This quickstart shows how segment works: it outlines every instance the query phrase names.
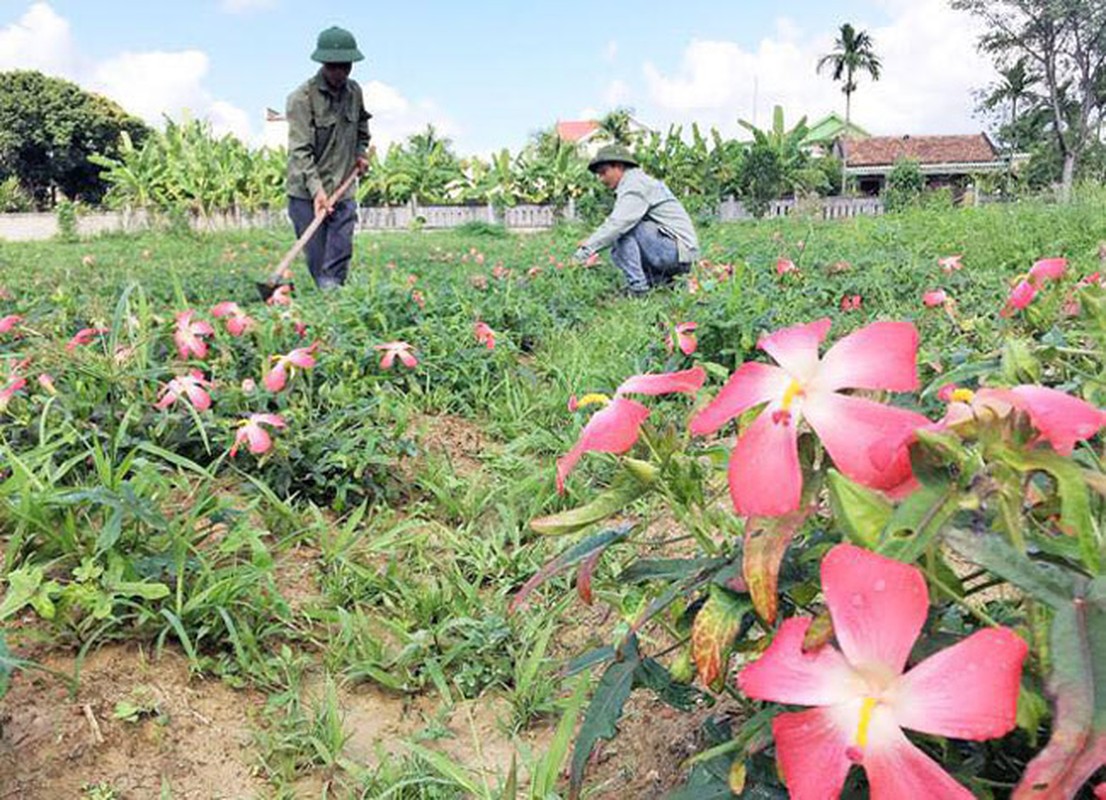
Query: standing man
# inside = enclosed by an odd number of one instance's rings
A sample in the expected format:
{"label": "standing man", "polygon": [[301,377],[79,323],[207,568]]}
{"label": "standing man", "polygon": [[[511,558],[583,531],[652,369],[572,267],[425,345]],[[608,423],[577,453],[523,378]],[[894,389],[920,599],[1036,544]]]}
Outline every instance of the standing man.
{"label": "standing man", "polygon": [[624,146],[609,145],[600,149],[588,167],[606,187],[616,192],[616,202],[610,214],[593,234],[581,244],[574,255],[576,261],[586,261],[603,248],[611,246],[611,260],[626,276],[628,294],[642,296],[654,287],[670,284],[676,274],[688,273],[692,262],[698,259],[698,238],[690,218],[683,206],[663,182],[647,175]]}
{"label": "standing man", "polygon": [[327,199],[355,168],[360,174],[368,167],[367,152],[370,138],[368,127],[369,113],[365,110],[361,87],[349,78],[353,62],[363,60],[353,35],[342,28],[332,27],[321,32],[311,59],[322,64],[318,72],[288,96],[286,111],[288,126],[288,165],[286,187],[289,198],[289,213],[298,239],[317,215],[327,215],[326,219],[304,250],[310,272],[318,288],[325,291],[345,284],[352,252],[352,239],[357,220],[356,183],[331,205]]}

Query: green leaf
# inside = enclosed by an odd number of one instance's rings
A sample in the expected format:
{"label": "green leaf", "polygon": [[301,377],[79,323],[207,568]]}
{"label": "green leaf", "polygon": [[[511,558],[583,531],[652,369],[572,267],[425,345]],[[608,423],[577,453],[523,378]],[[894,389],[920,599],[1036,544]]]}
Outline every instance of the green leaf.
{"label": "green leaf", "polygon": [[1046,686],[1057,704],[1049,743],[1029,764],[1012,796],[1012,800],[1028,800],[1032,798],[1072,798],[1106,761],[1106,575],[1090,583],[1086,590],[1055,613],[1050,634],[1050,646],[1053,662]]}
{"label": "green leaf", "polygon": [[1058,567],[1034,561],[1016,549],[1002,536],[992,533],[977,533],[953,527],[944,535],[944,542],[963,557],[995,574],[1024,591],[1032,597],[1057,609],[1065,609],[1070,605],[1074,590],[1073,577]]}
{"label": "green leaf", "polygon": [[27,605],[31,605],[40,615],[47,619],[53,619],[54,607],[50,595],[58,592],[60,588],[55,581],[44,582],[44,571],[40,565],[16,569],[8,574],[9,589],[0,605],[0,622],[10,617]]}
{"label": "green leaf", "polygon": [[957,511],[959,507],[959,494],[953,485],[922,484],[920,488],[905,499],[895,511],[883,532],[877,552],[905,563],[913,563],[924,553],[936,536]]}
{"label": "green leaf", "polygon": [[513,611],[523,604],[532,591],[554,574],[583,561],[596,554],[601,552],[609,546],[628,537],[634,526],[630,524],[624,524],[617,527],[605,530],[574,545],[545,565],[522,586],[512,599],[508,607],[509,612]]}
{"label": "green leaf", "polygon": [[0,701],[4,698],[10,686],[10,680],[16,666],[16,662],[12,655],[10,650],[7,645],[4,632],[0,629]]}
{"label": "green leaf", "polygon": [[618,577],[620,582],[634,584],[655,580],[678,580],[710,570],[722,567],[728,561],[723,558],[667,558],[665,559],[643,559],[636,561],[620,573]]}
{"label": "green leaf", "polygon": [[749,520],[745,531],[742,564],[742,574],[754,607],[763,620],[771,626],[775,623],[778,607],[778,581],[780,567],[788,546],[808,516],[806,509],[777,517],[753,518]]}
{"label": "green leaf", "polygon": [[879,542],[879,536],[891,518],[894,507],[882,494],[857,484],[832,468],[828,473],[829,497],[835,521],[843,527],[846,534],[855,544],[874,550]]}
{"label": "green leaf", "polygon": [[619,482],[599,495],[588,504],[562,513],[531,520],[530,527],[538,533],[549,535],[563,535],[577,532],[588,526],[604,520],[620,511],[627,505],[650,491],[650,487],[635,479],[628,478]]}
{"label": "green leaf", "polygon": [[654,659],[644,658],[634,676],[634,686],[648,689],[669,706],[684,711],[692,711],[701,704],[713,705],[714,698],[693,687],[676,682],[667,669]]}
{"label": "green leaf", "polygon": [[635,674],[641,662],[636,636],[629,636],[623,645],[620,659],[610,664],[600,680],[587,710],[576,740],[570,770],[570,800],[575,800],[579,798],[587,762],[595,745],[600,739],[609,740],[617,734],[616,724],[621,717],[624,705],[631,692]]}

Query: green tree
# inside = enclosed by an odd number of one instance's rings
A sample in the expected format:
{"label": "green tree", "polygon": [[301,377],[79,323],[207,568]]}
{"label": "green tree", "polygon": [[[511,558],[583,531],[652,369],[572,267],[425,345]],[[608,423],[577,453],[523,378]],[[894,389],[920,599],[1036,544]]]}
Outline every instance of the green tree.
{"label": "green tree", "polygon": [[1099,0],[953,0],[953,7],[970,13],[983,21],[985,32],[978,41],[979,49],[993,58],[997,68],[1002,69],[1022,58],[1027,58],[1044,89],[1043,103],[1052,115],[1052,132],[1061,160],[1061,192],[1064,199],[1070,198],[1079,159],[1093,143],[1098,121],[1103,113],[1101,90],[1106,72],[1106,5]]}
{"label": "green tree", "polygon": [[[858,87],[857,78],[859,73],[867,72],[874,82],[880,78],[881,64],[873,49],[873,41],[867,31],[856,31],[851,24],[845,23],[840,28],[834,51],[821,57],[817,63],[816,72],[821,73],[826,66],[832,67],[831,77],[834,82],[843,81],[842,90],[846,97],[845,130],[847,131],[851,122],[851,97]],[[847,154],[842,147],[842,184],[847,165]]]}
{"label": "green tree", "polygon": [[622,145],[632,147],[639,137],[631,128],[633,110],[626,108],[616,108],[608,113],[598,121],[599,127],[596,138]]}
{"label": "green tree", "polygon": [[140,142],[150,131],[145,124],[105,97],[87,92],[70,82],[31,71],[0,72],[0,180],[15,176],[23,189],[39,207],[47,207],[56,202],[59,190],[68,199],[97,203],[107,189],[97,166],[89,162],[89,155],[99,154],[111,157],[118,155],[122,134],[126,132],[134,143]]}
{"label": "green tree", "polygon": [[983,100],[982,107],[988,111],[1008,102],[1010,106],[1010,114],[1007,124],[1013,126],[1018,118],[1018,105],[1020,101],[1034,99],[1036,95],[1032,90],[1038,79],[1027,67],[1027,57],[1023,56],[1007,69],[999,69],[1000,81]]}

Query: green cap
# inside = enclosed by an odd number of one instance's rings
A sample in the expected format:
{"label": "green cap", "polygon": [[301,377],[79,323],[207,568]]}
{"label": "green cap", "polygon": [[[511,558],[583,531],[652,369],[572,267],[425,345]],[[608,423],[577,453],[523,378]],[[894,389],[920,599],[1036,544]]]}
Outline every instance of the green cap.
{"label": "green cap", "polygon": [[318,34],[317,47],[311,56],[312,60],[322,63],[350,63],[363,60],[364,56],[358,49],[354,36],[348,31],[339,27],[331,27]]}
{"label": "green cap", "polygon": [[622,163],[632,167],[640,166],[625,146],[617,144],[611,144],[600,148],[596,154],[589,163],[588,169],[594,173],[602,163]]}

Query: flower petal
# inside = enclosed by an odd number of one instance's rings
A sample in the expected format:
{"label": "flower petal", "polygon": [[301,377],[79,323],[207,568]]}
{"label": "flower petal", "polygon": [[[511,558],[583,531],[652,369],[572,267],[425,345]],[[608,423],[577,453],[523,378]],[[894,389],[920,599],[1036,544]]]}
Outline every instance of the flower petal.
{"label": "flower petal", "polygon": [[887,490],[900,486],[912,477],[908,448],[914,431],[931,423],[927,418],[918,413],[862,398],[821,391],[812,394],[803,402],[802,413],[816,432],[839,470],[850,478],[872,488]]}
{"label": "flower petal", "polygon": [[380,368],[385,369],[390,369],[392,366],[398,351],[394,349],[387,349],[383,355],[380,362]]}
{"label": "flower petal", "polygon": [[715,432],[727,422],[750,408],[775,398],[782,398],[792,379],[784,370],[777,366],[755,362],[745,362],[733,373],[717,396],[693,417],[689,427],[693,435],[706,435]]}
{"label": "flower petal", "polygon": [[1004,400],[1026,412],[1043,440],[1048,441],[1060,455],[1070,455],[1076,442],[1093,436],[1106,422],[1106,415],[1091,404],[1060,391],[1046,387],[1025,385],[1008,390],[984,389],[976,393],[980,401],[991,399]]}
{"label": "flower petal", "polygon": [[774,718],[772,725],[779,765],[792,800],[825,800],[839,797],[851,764],[845,753],[849,745],[849,734],[840,728],[829,709],[813,709],[808,711],[783,713]]}
{"label": "flower petal", "polygon": [[819,389],[831,391],[843,388],[876,389],[895,391],[912,391],[918,388],[917,368],[918,332],[911,322],[875,322],[855,331],[841,339],[828,350],[819,366],[816,381]]}
{"label": "flower petal", "polygon": [[804,383],[815,375],[818,365],[818,348],[828,332],[832,322],[828,317],[814,322],[783,328],[762,337],[758,343],[758,347],[764,350],[793,377]]}
{"label": "flower petal", "polygon": [[704,384],[706,377],[705,369],[697,366],[691,369],[669,373],[645,374],[632,376],[623,382],[616,391],[616,395],[628,393],[650,395],[657,395],[675,393],[694,394],[698,392]]}
{"label": "flower petal", "polygon": [[616,397],[607,407],[593,415],[583,429],[575,446],[563,457],[557,460],[556,468],[558,493],[564,493],[564,481],[585,452],[601,452],[620,454],[629,450],[637,440],[641,425],[648,416],[649,410],[639,402],[623,397]]}
{"label": "flower petal", "polygon": [[774,419],[774,407],[769,404],[739,438],[730,457],[728,475],[731,495],[736,513],[745,516],[777,516],[797,510],[801,502],[802,476],[798,458],[796,422],[794,418]]}
{"label": "flower petal", "polygon": [[1003,736],[1014,727],[1022,666],[1028,647],[1024,641],[1007,628],[981,630],[924,660],[902,676],[895,688],[894,712],[897,724],[912,730],[962,739],[981,740]]}
{"label": "flower petal", "polygon": [[831,615],[835,635],[845,657],[853,667],[872,665],[890,669],[896,675],[902,672],[909,654],[925,620],[929,603],[925,580],[917,568],[849,544],[840,544],[833,547],[821,562],[822,589]]}
{"label": "flower petal", "polygon": [[790,704],[822,706],[843,702],[856,694],[851,685],[853,671],[839,651],[830,644],[809,652],[802,651],[803,639],[812,621],[810,617],[792,617],[783,621],[771,644],[759,659],[741,671],[737,679],[740,690],[750,698]]}
{"label": "flower petal", "polygon": [[256,454],[262,454],[268,451],[272,444],[271,438],[266,430],[258,424],[252,422],[243,427],[249,446],[250,452]]}
{"label": "flower petal", "polygon": [[409,368],[415,368],[418,364],[418,359],[407,349],[402,349],[398,351],[398,355],[402,363]]}
{"label": "flower petal", "polygon": [[869,782],[871,800],[973,800],[972,793],[952,778],[942,767],[911,743],[894,723],[891,715],[877,714],[873,718],[869,745],[863,752],[863,765]]}

